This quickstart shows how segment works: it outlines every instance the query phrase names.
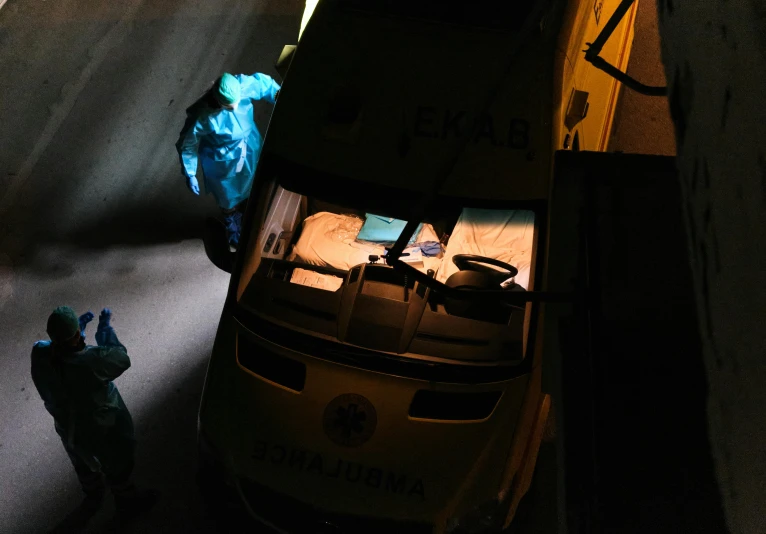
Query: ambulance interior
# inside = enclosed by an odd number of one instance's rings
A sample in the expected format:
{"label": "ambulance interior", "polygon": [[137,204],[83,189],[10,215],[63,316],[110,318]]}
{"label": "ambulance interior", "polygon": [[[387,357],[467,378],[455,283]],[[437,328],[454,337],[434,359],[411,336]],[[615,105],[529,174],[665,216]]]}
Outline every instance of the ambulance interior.
{"label": "ambulance interior", "polygon": [[[396,304],[401,305],[401,328],[388,331],[388,335],[396,339],[400,330],[405,331],[412,299],[423,299],[424,312],[415,329],[428,328],[440,315],[466,319],[467,323],[450,322],[434,328],[458,339],[457,330],[464,329],[468,338],[508,338],[506,330],[511,327],[519,341],[528,321],[529,305],[479,304],[445,298],[436,291],[417,291],[416,282],[404,272],[386,265],[384,257],[404,229],[406,222],[380,213],[351,208],[293,192],[277,185],[271,192],[271,200],[257,238],[246,255],[240,286],[240,301],[246,306],[268,312],[273,317],[284,306],[283,320],[303,325],[315,323],[312,329],[335,335],[343,304],[341,294],[352,286],[355,294],[354,313],[362,314],[366,297],[370,299],[370,313],[388,314],[381,322],[396,322]],[[529,290],[533,280],[536,228],[534,211],[523,209],[456,208],[420,224],[399,259],[449,287],[517,291]],[[494,265],[465,261],[464,254],[496,260]],[[370,327],[364,337],[367,345],[374,329]],[[386,341],[387,350],[398,348]],[[461,276],[461,267],[468,277]]]}

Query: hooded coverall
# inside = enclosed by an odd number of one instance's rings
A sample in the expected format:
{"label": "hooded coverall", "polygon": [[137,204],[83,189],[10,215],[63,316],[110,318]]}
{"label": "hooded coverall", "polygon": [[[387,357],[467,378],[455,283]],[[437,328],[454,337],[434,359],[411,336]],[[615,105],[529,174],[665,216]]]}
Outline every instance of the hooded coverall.
{"label": "hooded coverall", "polygon": [[70,351],[60,348],[48,341],[39,341],[34,345],[31,356],[31,372],[34,383],[49,413],[53,416],[56,432],[60,436],[86,495],[100,494],[104,492],[103,473],[115,496],[133,489],[129,479],[134,465],[135,444],[132,418],[118,390],[112,382],[131,366],[126,349],[119,341],[111,326],[107,326],[104,333],[96,338],[100,346],[87,345],[80,351]]}

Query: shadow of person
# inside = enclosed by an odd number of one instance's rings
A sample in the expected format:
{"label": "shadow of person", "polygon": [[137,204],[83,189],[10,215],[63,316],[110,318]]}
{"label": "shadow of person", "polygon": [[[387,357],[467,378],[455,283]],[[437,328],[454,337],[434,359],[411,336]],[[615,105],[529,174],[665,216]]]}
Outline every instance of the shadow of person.
{"label": "shadow of person", "polygon": [[90,498],[86,497],[78,506],[67,514],[53,529],[49,530],[48,534],[72,534],[81,532],[85,529],[92,518],[101,510],[103,502],[103,498],[99,499]]}
{"label": "shadow of person", "polygon": [[[139,489],[128,508],[124,506],[116,508],[111,511],[112,515],[106,522],[100,531],[111,533],[124,532],[131,532],[138,521],[147,515],[156,505],[161,495],[157,490]],[[103,509],[103,499],[86,498],[52,529],[47,534],[72,534],[84,532],[91,526],[91,520]]]}

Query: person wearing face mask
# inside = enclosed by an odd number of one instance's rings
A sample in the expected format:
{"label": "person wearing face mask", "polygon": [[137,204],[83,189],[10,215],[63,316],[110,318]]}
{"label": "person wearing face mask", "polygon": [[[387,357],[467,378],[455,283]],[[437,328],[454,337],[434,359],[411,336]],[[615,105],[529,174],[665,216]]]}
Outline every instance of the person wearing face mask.
{"label": "person wearing face mask", "polygon": [[137,489],[131,479],[134,462],[135,443],[132,418],[113,380],[123,374],[131,365],[126,348],[120,343],[111,324],[112,313],[107,307],[101,311],[95,336],[96,346],[85,344],[85,328],[94,317],[93,313],[88,312],[78,317],[71,307],[62,306],[55,309],[47,320],[47,332],[51,341],[39,341],[34,345],[31,356],[31,372],[33,381],[46,409],[54,419],[54,426],[73,465],[85,496],[82,504],[64,520],[71,527],[82,527],[100,508],[108,486],[114,497],[117,513],[126,518],[147,510],[153,506],[158,495],[149,489]]}
{"label": "person wearing face mask", "polygon": [[255,73],[251,75],[224,73],[200,99],[186,110],[187,118],[176,145],[188,188],[195,195],[201,194],[197,177],[198,165],[203,169],[205,190],[213,195],[223,214],[229,245],[232,251],[236,250],[240,236],[243,210],[250,193],[257,164],[262,147],[263,139],[255,123],[253,103],[262,99],[271,104],[275,103],[280,86],[274,79],[264,73]]}

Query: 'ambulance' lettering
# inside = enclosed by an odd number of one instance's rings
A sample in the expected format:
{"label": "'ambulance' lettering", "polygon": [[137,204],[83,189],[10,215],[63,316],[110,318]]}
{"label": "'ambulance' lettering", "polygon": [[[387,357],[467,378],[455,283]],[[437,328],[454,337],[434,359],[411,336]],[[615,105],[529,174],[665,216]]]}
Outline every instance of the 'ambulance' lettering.
{"label": "'ambulance' lettering", "polygon": [[326,461],[321,454],[301,449],[292,449],[283,445],[270,443],[264,440],[256,440],[251,457],[258,462],[266,462],[287,468],[328,478],[342,480],[347,483],[354,484],[360,484],[372,489],[425,501],[425,489],[422,479],[414,478],[377,468],[365,466],[355,462],[349,462],[339,458]]}

